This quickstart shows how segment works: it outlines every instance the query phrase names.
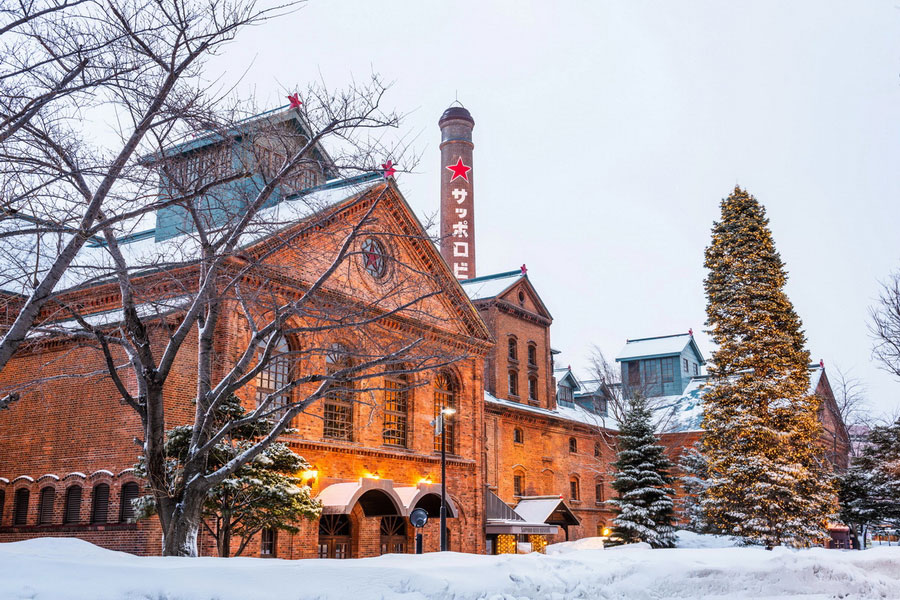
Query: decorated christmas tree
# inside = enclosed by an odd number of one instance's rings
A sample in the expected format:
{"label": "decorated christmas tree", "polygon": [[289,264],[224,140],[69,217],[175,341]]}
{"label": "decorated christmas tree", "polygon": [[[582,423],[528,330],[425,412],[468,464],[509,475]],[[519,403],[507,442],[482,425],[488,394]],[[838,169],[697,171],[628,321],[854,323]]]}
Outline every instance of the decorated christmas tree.
{"label": "decorated christmas tree", "polygon": [[679,478],[681,482],[683,493],[681,497],[681,521],[685,523],[684,528],[690,531],[703,534],[720,533],[708,520],[701,504],[701,499],[708,485],[708,463],[702,449],[702,444],[698,442],[684,450],[678,462],[678,469],[682,474]]}
{"label": "decorated christmas tree", "polygon": [[723,531],[770,547],[781,544],[804,546],[824,539],[827,516],[836,510],[835,494],[819,441],[821,426],[817,418],[819,399],[809,393],[808,356],[800,320],[784,290],[787,277],[782,260],[776,251],[763,205],[738,187],[721,204],[721,219],[712,226],[712,241],[705,256],[708,330],[718,349],[713,352],[709,368],[710,384],[704,396],[704,449],[709,465],[709,484],[703,496],[703,507],[713,525]]}
{"label": "decorated christmas tree", "polygon": [[644,541],[656,548],[673,547],[675,542],[673,522],[674,510],[672,479],[669,473],[672,466],[654,434],[650,411],[644,398],[637,396],[629,399],[626,413],[620,427],[615,477],[612,486],[619,495],[612,502],[619,511],[613,522],[613,537],[628,543]]}

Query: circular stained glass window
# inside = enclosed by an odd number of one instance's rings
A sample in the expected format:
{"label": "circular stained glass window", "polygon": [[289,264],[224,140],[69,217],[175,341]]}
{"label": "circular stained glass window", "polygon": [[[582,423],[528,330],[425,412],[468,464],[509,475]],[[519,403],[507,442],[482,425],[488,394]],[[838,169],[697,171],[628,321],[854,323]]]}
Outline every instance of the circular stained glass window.
{"label": "circular stained glass window", "polygon": [[374,278],[380,278],[385,275],[387,267],[386,255],[383,245],[377,239],[369,237],[364,240],[361,247],[362,253],[362,263],[365,270]]}

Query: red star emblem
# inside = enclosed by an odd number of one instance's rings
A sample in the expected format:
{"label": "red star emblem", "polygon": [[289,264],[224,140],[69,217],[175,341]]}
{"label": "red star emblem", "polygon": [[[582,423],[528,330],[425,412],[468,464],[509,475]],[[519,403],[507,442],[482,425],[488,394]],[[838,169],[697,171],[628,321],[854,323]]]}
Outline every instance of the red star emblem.
{"label": "red star emblem", "polygon": [[385,179],[390,177],[394,177],[396,170],[393,165],[392,160],[388,160],[387,162],[381,165],[383,171],[383,175]]}
{"label": "red star emblem", "polygon": [[373,251],[365,253],[366,262],[365,267],[367,268],[369,267],[378,268],[378,263],[379,255]]}
{"label": "red star emblem", "polygon": [[461,177],[467,182],[469,182],[468,175],[468,171],[470,171],[472,167],[465,165],[459,156],[458,161],[455,165],[444,167],[449,170],[452,171],[453,175],[450,181],[452,182],[457,178]]}
{"label": "red star emblem", "polygon": [[290,103],[289,109],[298,109],[301,107],[302,103],[299,97],[299,93],[295,93],[287,96],[288,99]]}

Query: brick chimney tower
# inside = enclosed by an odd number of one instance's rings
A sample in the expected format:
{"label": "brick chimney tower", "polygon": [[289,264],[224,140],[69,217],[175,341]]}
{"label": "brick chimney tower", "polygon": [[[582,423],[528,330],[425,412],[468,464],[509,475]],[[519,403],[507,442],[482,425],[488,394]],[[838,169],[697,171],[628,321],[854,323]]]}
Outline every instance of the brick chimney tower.
{"label": "brick chimney tower", "polygon": [[472,133],[475,123],[469,111],[461,106],[452,106],[443,113],[438,123],[441,130],[441,254],[459,281],[476,277],[472,160],[474,145],[472,141]]}

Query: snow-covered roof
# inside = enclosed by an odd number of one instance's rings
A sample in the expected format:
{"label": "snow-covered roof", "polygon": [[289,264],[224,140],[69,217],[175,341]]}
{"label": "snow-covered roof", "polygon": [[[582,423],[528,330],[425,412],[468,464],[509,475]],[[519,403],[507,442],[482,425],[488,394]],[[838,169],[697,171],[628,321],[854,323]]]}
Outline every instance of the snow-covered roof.
{"label": "snow-covered roof", "polygon": [[[692,377],[683,394],[679,395],[653,398],[659,407],[654,411],[658,421],[661,425],[661,433],[673,433],[702,431],[703,407],[703,397],[710,384],[708,375]],[[809,366],[810,384],[808,394],[815,394],[819,382],[825,369],[817,364]]]}
{"label": "snow-covered roof", "polygon": [[610,430],[617,430],[616,424],[612,418],[588,411],[576,404],[571,407],[558,405],[555,410],[551,410],[511,401],[500,399],[485,391],[484,396],[486,402],[512,409],[519,410],[548,417],[566,420],[595,427],[600,427]]}
{"label": "snow-covered roof", "polygon": [[616,357],[616,361],[628,360],[642,358],[680,354],[689,345],[693,343],[702,365],[704,360],[690,333],[629,340]]}
{"label": "snow-covered roof", "polygon": [[[334,181],[306,194],[293,196],[259,212],[240,240],[240,246],[245,247],[381,184],[379,181],[367,181],[356,179]],[[36,262],[38,278],[45,273],[61,248],[71,237],[71,233],[43,234],[39,245],[34,234],[8,237],[0,249],[0,290],[20,294],[30,293]],[[140,222],[141,230],[135,230],[135,223],[123,228],[119,246],[131,271],[152,270],[165,265],[196,262],[198,255],[198,243],[195,235],[187,233],[157,242],[151,224],[151,215],[146,215]],[[85,243],[55,289],[60,291],[104,279],[113,275],[113,263],[105,244],[96,239]],[[2,231],[33,225],[11,218],[0,221]]]}
{"label": "snow-covered roof", "polygon": [[564,500],[557,496],[555,497],[539,497],[522,499],[514,508],[515,512],[519,514],[525,521],[535,523],[541,523],[545,522]]}
{"label": "snow-covered roof", "polygon": [[471,300],[477,300],[493,298],[499,295],[519,280],[526,276],[519,270],[484,276],[466,280],[461,280],[460,283]]}

